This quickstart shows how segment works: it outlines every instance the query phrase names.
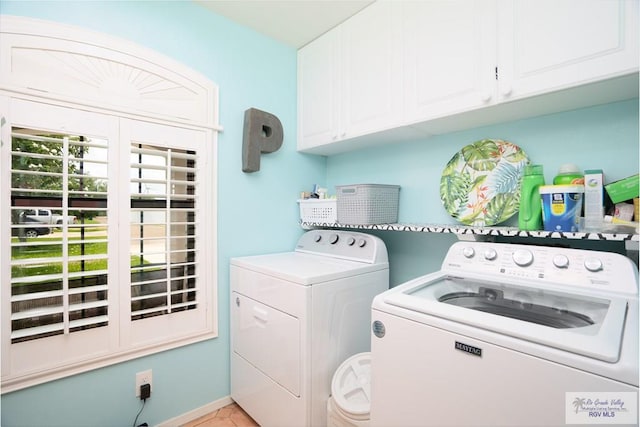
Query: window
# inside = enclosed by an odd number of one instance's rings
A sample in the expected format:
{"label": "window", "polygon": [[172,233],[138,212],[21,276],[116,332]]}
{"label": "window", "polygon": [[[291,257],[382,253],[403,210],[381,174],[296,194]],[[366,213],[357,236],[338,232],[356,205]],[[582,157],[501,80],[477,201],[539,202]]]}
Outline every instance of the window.
{"label": "window", "polygon": [[210,80],[171,59],[125,41],[78,28],[21,17],[0,15],[0,245],[1,385],[3,393],[110,364],[217,336],[216,287],[216,149],[218,125],[218,88]]}
{"label": "window", "polygon": [[36,382],[65,375],[78,369],[78,364],[88,368],[214,336],[216,331],[213,314],[215,295],[211,240],[215,216],[211,214],[212,199],[210,159],[211,153],[206,131],[140,121],[11,99],[8,117],[11,144],[2,147],[2,165],[9,164],[9,180],[2,180],[2,205],[9,206],[10,216],[3,239],[9,240],[10,254],[3,254],[3,280],[2,299],[8,323],[3,317],[3,387]]}

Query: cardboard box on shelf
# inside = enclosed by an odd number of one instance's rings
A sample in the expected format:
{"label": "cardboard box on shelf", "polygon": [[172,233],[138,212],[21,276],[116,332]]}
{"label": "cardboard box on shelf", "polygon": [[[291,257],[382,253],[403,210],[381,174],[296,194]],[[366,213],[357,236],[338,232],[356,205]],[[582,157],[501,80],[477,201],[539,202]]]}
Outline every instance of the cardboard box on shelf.
{"label": "cardboard box on shelf", "polygon": [[617,203],[633,199],[639,196],[640,187],[639,176],[638,174],[631,176],[605,185],[606,190],[613,203]]}

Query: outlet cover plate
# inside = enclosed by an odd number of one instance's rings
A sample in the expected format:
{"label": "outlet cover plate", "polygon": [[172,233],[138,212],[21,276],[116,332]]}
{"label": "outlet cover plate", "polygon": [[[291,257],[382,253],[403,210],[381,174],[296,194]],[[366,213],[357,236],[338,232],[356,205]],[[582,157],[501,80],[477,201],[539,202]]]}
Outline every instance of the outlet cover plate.
{"label": "outlet cover plate", "polygon": [[136,374],[135,395],[136,397],[140,397],[140,387],[144,384],[149,384],[151,392],[153,391],[152,378],[152,370],[150,369],[145,371],[139,372]]}

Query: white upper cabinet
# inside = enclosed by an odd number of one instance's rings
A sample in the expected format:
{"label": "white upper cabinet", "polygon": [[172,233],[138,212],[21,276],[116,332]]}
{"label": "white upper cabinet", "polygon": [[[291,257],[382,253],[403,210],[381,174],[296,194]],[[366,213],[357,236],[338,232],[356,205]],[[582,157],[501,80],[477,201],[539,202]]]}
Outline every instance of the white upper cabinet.
{"label": "white upper cabinet", "polygon": [[333,154],[375,144],[437,134],[638,97],[639,39],[638,31],[639,0],[453,0],[399,1],[379,0],[344,23],[299,51],[299,123],[298,150],[321,154]]}
{"label": "white upper cabinet", "polygon": [[339,98],[341,94],[341,81],[339,73],[339,37],[340,29],[336,28],[310,43],[298,52],[298,102],[298,149],[309,148],[328,143],[337,139],[339,128],[340,113]]}
{"label": "white upper cabinet", "polygon": [[400,32],[397,11],[392,2],[385,1],[373,4],[343,24],[342,43],[342,70],[341,75],[343,83],[342,93],[343,97],[342,107],[343,127],[340,138],[348,138],[396,126],[402,119],[402,104],[401,57],[398,49]]}
{"label": "white upper cabinet", "polygon": [[404,94],[406,113],[405,118],[408,123],[420,122],[427,118],[437,118],[485,106],[495,101],[496,89],[495,76],[496,54],[496,23],[495,6],[494,2],[461,0],[454,1],[445,0],[441,1],[400,1],[402,29],[402,48],[404,68]]}
{"label": "white upper cabinet", "polygon": [[298,54],[298,149],[302,150],[347,139],[397,126],[402,117],[401,59],[398,49],[399,39],[399,26],[392,15],[397,13],[391,2],[376,2],[334,29],[302,48]]}
{"label": "white upper cabinet", "polygon": [[638,0],[547,0],[525,1],[501,0],[498,9],[498,44],[499,100],[506,101],[562,89],[627,74],[638,70]]}

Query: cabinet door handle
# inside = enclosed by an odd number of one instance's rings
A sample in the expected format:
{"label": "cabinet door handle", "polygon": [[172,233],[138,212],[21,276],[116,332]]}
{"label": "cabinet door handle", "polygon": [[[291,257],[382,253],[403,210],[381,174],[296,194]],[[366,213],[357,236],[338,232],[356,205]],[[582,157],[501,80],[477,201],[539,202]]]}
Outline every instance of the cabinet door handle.
{"label": "cabinet door handle", "polygon": [[510,85],[503,87],[502,92],[503,96],[507,97],[511,95],[512,93],[512,86]]}
{"label": "cabinet door handle", "polygon": [[485,103],[489,102],[490,101],[492,97],[490,92],[486,91],[484,92],[483,92],[481,96],[481,100]]}

